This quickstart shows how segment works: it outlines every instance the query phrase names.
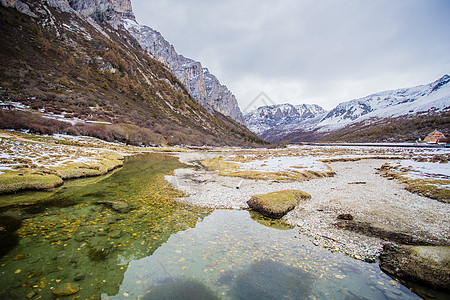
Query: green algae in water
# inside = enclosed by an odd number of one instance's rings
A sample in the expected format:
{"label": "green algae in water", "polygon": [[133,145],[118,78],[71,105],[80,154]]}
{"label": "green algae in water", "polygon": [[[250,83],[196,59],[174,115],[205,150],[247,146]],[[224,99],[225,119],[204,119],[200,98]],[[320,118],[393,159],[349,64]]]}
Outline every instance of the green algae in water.
{"label": "green algae in water", "polygon": [[294,228],[294,226],[292,226],[284,222],[283,220],[279,219],[274,219],[267,217],[263,215],[258,212],[251,210],[249,210],[250,215],[252,220],[256,221],[257,222],[262,225],[276,229],[283,230],[289,230]]}
{"label": "green algae in water", "polygon": [[[129,261],[142,258],[149,255],[165,242],[172,233],[195,226],[198,220],[206,216],[208,211],[179,205],[173,199],[183,194],[173,189],[164,179],[164,175],[176,168],[184,167],[175,158],[161,154],[150,154],[128,158],[123,168],[105,176],[93,179],[72,180],[65,186],[52,191],[38,192],[28,192],[0,197],[0,203],[15,202],[15,207],[9,206],[18,215],[22,218],[23,226],[16,232],[20,238],[18,245],[0,260],[0,273],[5,280],[0,281],[0,299],[23,299],[32,292],[37,292],[36,297],[43,299],[54,299],[51,289],[61,283],[78,283],[82,289],[75,295],[83,299],[99,299],[101,294],[110,295],[117,294]],[[121,201],[133,206],[134,210],[124,214],[119,213],[108,207],[94,205],[98,200]],[[36,202],[36,210],[25,210],[20,204]],[[66,200],[75,201],[75,206],[65,206]],[[13,260],[19,256],[21,260]]]}

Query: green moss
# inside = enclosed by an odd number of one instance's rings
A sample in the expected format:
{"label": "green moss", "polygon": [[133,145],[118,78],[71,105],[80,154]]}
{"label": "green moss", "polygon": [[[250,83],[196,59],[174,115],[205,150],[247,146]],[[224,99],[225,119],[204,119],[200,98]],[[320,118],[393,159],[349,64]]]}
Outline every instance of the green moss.
{"label": "green moss", "polygon": [[312,197],[308,193],[298,190],[284,190],[265,194],[253,195],[247,203],[253,210],[257,211],[266,216],[273,218],[280,218],[295,207],[301,199],[308,199]]}
{"label": "green moss", "polygon": [[73,163],[67,164],[63,166],[55,168],[56,171],[59,176],[64,179],[69,179],[85,177],[89,177],[103,175],[112,170],[123,165],[123,161],[116,159],[105,159],[100,163],[93,163],[89,164],[85,163]]}
{"label": "green moss", "polygon": [[433,199],[437,200],[444,203],[450,203],[450,190],[436,186],[432,181],[420,180],[418,181],[405,181],[409,185],[405,188],[410,192],[415,193]]}
{"label": "green moss", "polygon": [[63,180],[59,177],[55,175],[49,174],[40,174],[28,173],[14,172],[10,171],[0,175],[0,194],[13,193],[22,190],[37,190],[54,188],[63,184]]}

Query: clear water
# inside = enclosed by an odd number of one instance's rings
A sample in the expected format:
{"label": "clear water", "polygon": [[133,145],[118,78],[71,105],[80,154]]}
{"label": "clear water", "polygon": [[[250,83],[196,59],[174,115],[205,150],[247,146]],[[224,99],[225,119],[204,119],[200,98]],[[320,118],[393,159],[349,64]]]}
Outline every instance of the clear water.
{"label": "clear water", "polygon": [[[172,170],[183,166],[173,158],[158,153],[130,158],[120,170],[103,177],[74,180],[51,192],[29,192],[0,197],[0,220],[21,219],[22,225],[17,231],[17,244],[0,261],[0,299],[56,299],[53,290],[64,283],[78,284],[81,290],[66,299],[187,299],[414,299],[419,297],[405,287],[380,271],[378,265],[365,263],[315,246],[296,229],[247,211],[223,210],[210,211],[180,205],[172,200],[182,194],[172,189],[164,180],[163,176]],[[127,213],[120,213],[102,205],[94,204],[99,201],[113,200],[128,202],[134,209]],[[2,247],[9,244],[5,241],[0,241]]]}
{"label": "clear water", "polygon": [[[100,299],[101,294],[117,294],[129,262],[150,255],[174,233],[192,227],[209,213],[203,209],[181,206],[172,199],[183,195],[170,187],[164,179],[164,175],[176,168],[184,167],[175,158],[160,154],[149,154],[130,158],[121,169],[107,176],[70,181],[62,187],[50,192],[28,192],[0,197],[0,222],[3,227],[7,226],[3,220],[16,219],[22,222],[21,228],[17,231],[18,243],[8,254],[0,259],[0,299],[25,299],[35,293],[32,299],[54,299],[53,289],[64,283],[79,283],[80,291],[74,295],[82,299]],[[134,209],[127,213],[119,213],[103,205],[94,202],[107,200],[123,201],[130,204]],[[10,243],[4,238],[0,243],[2,247]],[[14,236],[7,239],[14,240]]]}
{"label": "clear water", "polygon": [[[369,264],[315,246],[295,229],[281,230],[265,226],[255,222],[247,211],[225,210],[216,210],[194,228],[174,234],[150,256],[130,262],[126,271],[118,294],[114,296],[103,295],[103,299],[156,299],[161,298],[161,290],[163,286],[169,299],[183,298],[190,291],[195,299],[202,299],[208,291],[220,298],[229,299],[405,299],[420,298],[382,272],[376,264]],[[190,284],[196,286],[193,293],[189,288]]]}

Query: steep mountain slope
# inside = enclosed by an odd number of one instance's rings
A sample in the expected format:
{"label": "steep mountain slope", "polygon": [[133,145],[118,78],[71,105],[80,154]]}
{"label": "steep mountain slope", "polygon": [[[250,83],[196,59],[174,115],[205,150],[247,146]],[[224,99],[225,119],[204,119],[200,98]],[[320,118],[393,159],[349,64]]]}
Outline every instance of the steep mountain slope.
{"label": "steep mountain slope", "polygon": [[259,135],[264,133],[266,131],[277,126],[284,126],[296,124],[299,124],[308,119],[312,119],[327,112],[323,108],[317,105],[301,104],[303,105],[280,104],[282,105],[275,105],[259,107],[258,109],[247,113],[244,117],[248,128],[255,133]]}
{"label": "steep mountain slope", "polygon": [[166,41],[160,33],[147,26],[141,26],[133,19],[123,19],[123,26],[132,34],[144,49],[153,57],[167,66],[186,87],[194,98],[205,108],[211,112],[215,110],[234,119],[244,125],[243,117],[235,97],[227,87],[221,84],[217,78],[209,72],[208,68],[203,68],[201,63],[178,54],[170,43]]}
{"label": "steep mountain slope", "polygon": [[[413,140],[427,133],[433,129],[433,125],[446,132],[450,129],[447,119],[450,109],[450,75],[444,75],[443,77],[430,84],[413,87],[381,92],[362,98],[341,103],[327,113],[323,113],[303,120],[290,122],[280,122],[262,132],[255,130],[258,135],[269,141],[276,141],[287,140],[293,142],[311,141],[320,140],[325,141],[329,140],[336,141],[368,141]],[[423,126],[419,124],[428,124]]]}
{"label": "steep mountain slope", "polygon": [[[149,56],[139,45],[138,41],[121,26],[122,17],[132,18],[131,4],[129,0],[77,0],[23,1],[1,0],[0,13],[0,83],[3,99],[22,103],[30,107],[26,112],[1,112],[0,117],[2,126],[12,128],[27,128],[41,133],[44,127],[51,132],[83,133],[107,139],[140,144],[244,145],[263,141],[235,121],[215,111],[208,112],[193,99],[183,84],[161,63]],[[69,118],[112,122],[112,126],[72,126],[68,123],[49,126],[44,121],[36,119],[38,109],[56,114],[63,114]]]}

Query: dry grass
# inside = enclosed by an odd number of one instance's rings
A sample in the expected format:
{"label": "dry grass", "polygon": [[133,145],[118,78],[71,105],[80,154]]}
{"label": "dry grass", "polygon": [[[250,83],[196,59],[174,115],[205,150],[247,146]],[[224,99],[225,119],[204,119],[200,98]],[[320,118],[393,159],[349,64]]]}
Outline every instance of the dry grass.
{"label": "dry grass", "polygon": [[387,163],[379,169],[383,177],[397,180],[401,182],[407,186],[404,188],[410,192],[418,194],[426,197],[432,199],[445,203],[450,203],[450,190],[447,188],[442,187],[444,186],[450,186],[450,180],[426,179],[411,179],[407,177],[407,172],[403,172],[398,170],[394,167]]}
{"label": "dry grass", "polygon": [[229,158],[225,161],[226,157],[219,157],[202,161],[200,165],[215,171],[220,175],[224,176],[237,177],[248,179],[263,180],[275,180],[298,181],[308,180],[317,178],[330,177],[334,176],[335,172],[327,165],[325,165],[329,171],[323,172],[309,170],[301,171],[293,170],[297,167],[293,166],[291,170],[287,171],[267,172],[251,170],[241,170],[239,164],[234,162],[250,162],[254,160],[260,160],[268,158],[272,153],[266,153],[264,154],[260,154],[253,156],[240,156]]}

